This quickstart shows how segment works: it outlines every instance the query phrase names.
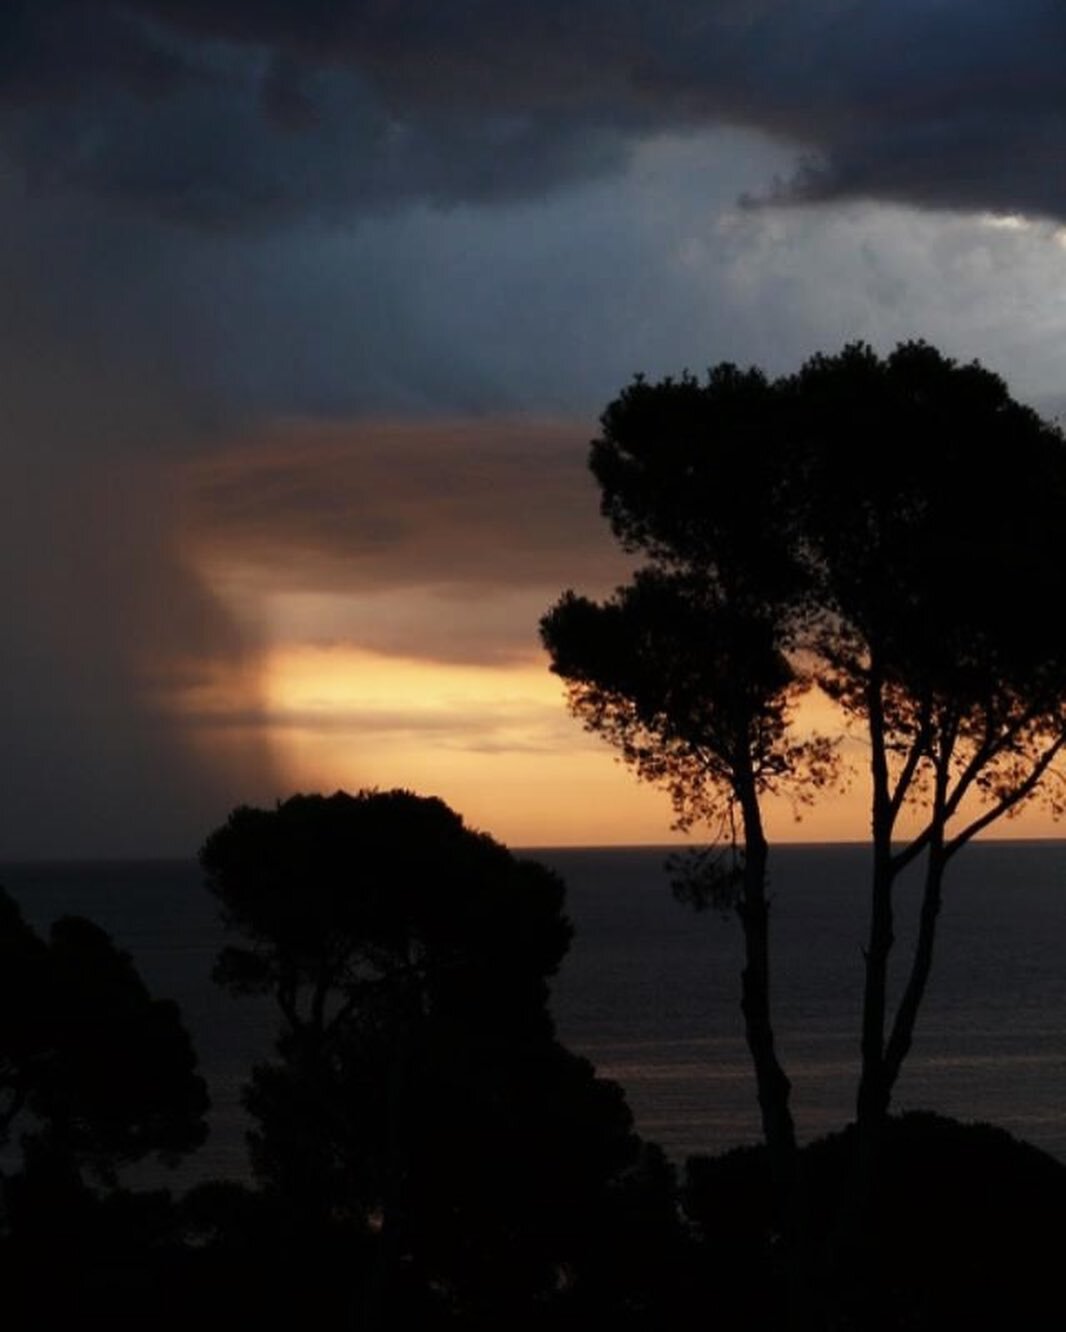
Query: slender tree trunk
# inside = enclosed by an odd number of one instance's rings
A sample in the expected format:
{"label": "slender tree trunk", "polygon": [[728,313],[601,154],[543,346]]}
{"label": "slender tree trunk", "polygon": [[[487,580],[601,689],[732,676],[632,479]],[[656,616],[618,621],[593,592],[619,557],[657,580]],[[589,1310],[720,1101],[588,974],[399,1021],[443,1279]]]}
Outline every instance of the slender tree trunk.
{"label": "slender tree trunk", "polygon": [[909,977],[898,1008],[886,1048],[884,1071],[886,1093],[890,1097],[912,1043],[916,1020],[931,970],[938,918],[942,902],[942,883],[946,863],[943,858],[929,852],[915,952]]}
{"label": "slender tree trunk", "polygon": [[[950,753],[952,739],[936,761],[924,884],[918,934],[907,982],[886,1040],[887,959],[893,943],[892,888],[899,869],[893,863],[891,844],[892,820],[887,804],[887,768],[883,772],[883,786],[875,776],[873,900],[864,1002],[863,1069],[856,1112],[861,1135],[875,1141],[879,1136],[904,1059],[911,1048],[916,1020],[931,969],[946,864],[945,841]],[[879,787],[882,793],[882,803],[878,803]]]}
{"label": "slender tree trunk", "polygon": [[777,1056],[771,1017],[769,950],[769,908],[766,891],[768,847],[753,786],[741,798],[745,845],[742,896],[737,908],[743,928],[745,963],[742,973],[742,1005],[746,1038],[754,1067],[761,1118],[776,1194],[782,1207],[786,1207],[795,1181],[797,1147],[794,1123],[789,1103],[791,1084]]}
{"label": "slender tree trunk", "polygon": [[824,1253],[809,1224],[807,1193],[790,1102],[791,1084],[777,1055],[772,1022],[769,952],[769,904],[767,896],[768,845],[762,825],[757,793],[753,780],[742,787],[741,803],[745,848],[742,897],[737,909],[743,926],[745,964],[742,973],[742,1004],[746,1038],[756,1075],[757,1093],[771,1176],[781,1251],[785,1326],[793,1332],[819,1332],[824,1326]]}
{"label": "slender tree trunk", "polygon": [[886,1080],[884,1037],[887,1005],[886,1000],[888,961],[894,942],[894,924],[892,894],[894,877],[889,856],[879,855],[875,849],[871,891],[871,909],[868,939],[865,955],[865,977],[861,1045],[861,1070],[856,1103],[856,1120],[861,1131],[876,1132],[876,1127],[887,1115],[890,1093]]}
{"label": "slender tree trunk", "polygon": [[856,1106],[856,1120],[860,1142],[866,1138],[871,1146],[888,1111],[889,1091],[885,1079],[884,1050],[888,961],[894,942],[892,836],[894,820],[891,805],[880,685],[872,680],[868,693],[868,710],[871,744],[872,807],[871,822],[873,856],[869,928],[866,951],[861,1043],[861,1069]]}
{"label": "slender tree trunk", "polygon": [[872,863],[869,925],[866,948],[861,1038],[861,1068],[856,1100],[855,1142],[851,1173],[828,1243],[835,1325],[863,1327],[877,1298],[877,1256],[873,1235],[873,1212],[883,1131],[890,1102],[890,1085],[886,1077],[885,1048],[888,961],[895,941],[893,891],[897,871],[892,858],[892,835],[895,819],[891,798],[881,686],[873,674],[866,694],[871,744],[872,807],[871,811]]}

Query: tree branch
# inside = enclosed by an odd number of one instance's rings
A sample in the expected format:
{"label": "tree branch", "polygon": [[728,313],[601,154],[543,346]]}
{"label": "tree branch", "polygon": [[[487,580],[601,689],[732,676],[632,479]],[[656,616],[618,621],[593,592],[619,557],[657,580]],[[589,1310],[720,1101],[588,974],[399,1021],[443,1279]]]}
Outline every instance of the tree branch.
{"label": "tree branch", "polygon": [[918,728],[904,764],[894,788],[890,793],[889,804],[893,826],[901,809],[922,757],[927,750],[930,738],[931,712],[931,705],[926,701],[923,706]]}
{"label": "tree branch", "polygon": [[948,842],[945,848],[945,858],[950,858],[982,830],[1016,807],[1033,793],[1051,764],[1066,744],[1066,732],[1058,736],[1039,758],[1024,781],[1003,797]]}

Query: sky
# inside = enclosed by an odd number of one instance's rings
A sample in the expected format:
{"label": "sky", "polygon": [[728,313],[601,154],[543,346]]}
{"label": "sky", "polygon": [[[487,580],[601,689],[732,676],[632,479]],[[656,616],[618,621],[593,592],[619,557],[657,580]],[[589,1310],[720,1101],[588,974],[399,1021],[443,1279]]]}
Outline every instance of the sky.
{"label": "sky", "polygon": [[[4,751],[0,856],[190,855],[236,803],[269,803],[297,790],[401,786],[446,798],[474,824],[517,846],[669,841],[671,810],[570,717],[537,639],[537,620],[566,587],[604,596],[629,570],[601,517],[585,458],[601,410],[639,371],[653,378],[731,361],[781,373],[860,338],[881,351],[914,336],[1000,372],[1018,397],[1052,417],[1066,405],[1066,172],[1066,9],[1059,0],[120,0],[7,0],[0,11],[0,489]],[[775,807],[771,830],[787,839],[862,838],[866,822],[860,785],[803,813]],[[1055,831],[1035,814],[1011,826],[1026,836]]]}

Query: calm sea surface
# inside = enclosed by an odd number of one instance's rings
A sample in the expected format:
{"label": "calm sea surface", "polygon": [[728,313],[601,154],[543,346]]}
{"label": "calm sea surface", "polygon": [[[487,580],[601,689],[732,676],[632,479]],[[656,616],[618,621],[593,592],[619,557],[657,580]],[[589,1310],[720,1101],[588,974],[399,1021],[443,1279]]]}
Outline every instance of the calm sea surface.
{"label": "calm sea surface", "polygon": [[[561,1038],[625,1087],[641,1130],[676,1156],[723,1149],[758,1137],[753,1085],[738,1012],[741,937],[736,922],[709,911],[698,914],[672,900],[661,848],[540,850],[528,853],[564,875],[577,936],[552,991]],[[913,1050],[897,1088],[897,1108],[930,1108],[965,1119],[990,1120],[1066,1160],[1066,843],[979,843],[962,854],[949,879],[936,962]],[[214,1102],[211,1139],[179,1179],[245,1175],[240,1087],[250,1063],[269,1052],[274,1013],[264,1000],[232,1000],[210,984],[209,974],[223,935],[196,866],[182,861],[0,865],[0,877],[38,927],[65,913],[96,919],[134,958],[154,994],[177,999],[194,1038]],[[775,1018],[780,1051],[793,1082],[796,1117],[805,1139],[841,1126],[849,1118],[856,1077],[867,849],[842,845],[778,848],[772,869]],[[917,883],[900,892],[897,955],[904,956],[913,937]]]}

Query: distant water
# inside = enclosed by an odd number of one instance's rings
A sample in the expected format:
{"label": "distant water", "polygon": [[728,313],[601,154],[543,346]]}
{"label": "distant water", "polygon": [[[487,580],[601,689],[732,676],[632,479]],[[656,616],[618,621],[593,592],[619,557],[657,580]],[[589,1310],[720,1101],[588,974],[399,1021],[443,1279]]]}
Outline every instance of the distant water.
{"label": "distant water", "polygon": [[[754,1088],[739,1016],[740,931],[734,919],[677,905],[670,895],[662,848],[542,850],[527,852],[564,876],[576,939],[552,990],[560,1037],[624,1086],[642,1132],[677,1156],[722,1149],[759,1137]],[[897,1089],[896,1108],[930,1108],[961,1118],[993,1121],[1066,1161],[1066,843],[981,843],[962,853],[948,882],[936,962],[913,1049]],[[268,1054],[275,1017],[265,1000],[233,1000],[210,984],[209,973],[224,936],[196,865],[180,861],[0,865],[0,877],[39,928],[64,913],[96,919],[134,958],[154,994],[178,1000],[212,1090],[212,1138],[180,1178],[245,1175],[240,1086],[252,1061]],[[794,1085],[794,1104],[801,1135],[809,1139],[841,1126],[850,1118],[857,1064],[867,852],[861,845],[777,848],[772,868],[775,1019],[779,1048]],[[897,955],[904,956],[913,934],[917,882],[900,891]]]}
{"label": "distant water", "polygon": [[[709,911],[698,914],[672,900],[663,867],[663,851],[643,850],[540,852],[568,880],[577,936],[555,992],[560,1029],[567,1040],[625,1086],[642,1130],[679,1157],[757,1139],[759,1130],[753,1082],[739,1011],[742,941],[738,922]],[[928,1108],[960,1118],[992,1121],[1066,1160],[1066,843],[988,843],[967,847],[949,873],[936,957],[913,1048],[896,1089],[896,1109]],[[778,1048],[793,1084],[794,1111],[804,1140],[842,1126],[852,1115],[858,1057],[866,913],[867,849],[858,845],[778,847],[772,862],[773,1001]],[[893,988],[901,988],[916,923],[919,884],[915,876],[900,890]]]}

